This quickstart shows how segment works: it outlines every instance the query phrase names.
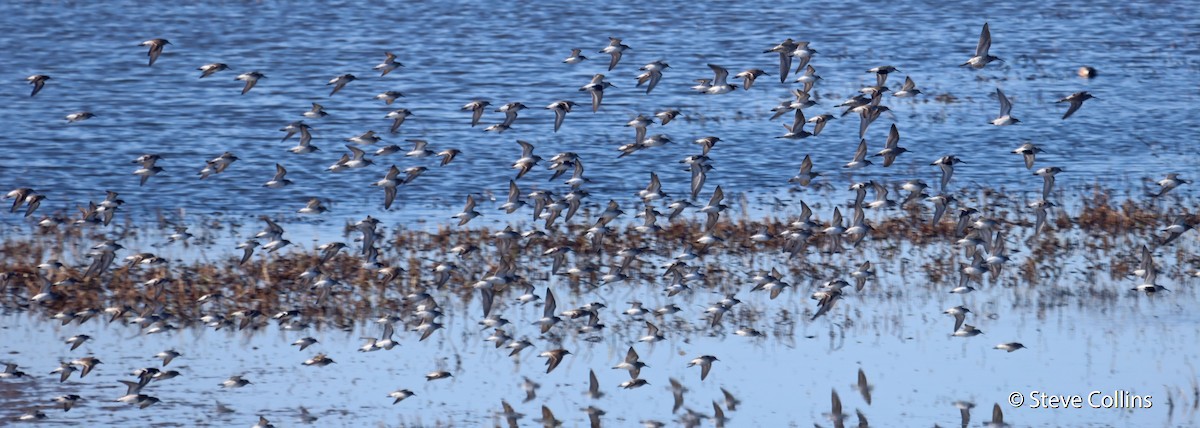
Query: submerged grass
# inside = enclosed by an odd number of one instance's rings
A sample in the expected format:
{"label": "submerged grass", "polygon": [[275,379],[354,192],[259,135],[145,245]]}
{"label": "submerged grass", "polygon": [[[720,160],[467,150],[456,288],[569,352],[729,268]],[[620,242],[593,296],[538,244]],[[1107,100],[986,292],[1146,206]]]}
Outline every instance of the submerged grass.
{"label": "submerged grass", "polygon": [[[842,277],[871,253],[874,264],[932,292],[944,292],[961,278],[961,265],[970,262],[969,251],[955,242],[977,229],[969,225],[959,233],[953,210],[939,224],[931,224],[929,208],[913,204],[888,214],[867,213],[873,230],[852,249],[832,249],[820,231],[827,223],[798,228],[795,217],[752,219],[746,214],[718,222],[712,231],[703,231],[704,221],[681,217],[653,232],[638,232],[639,219],[616,225],[599,242],[589,238],[589,222],[578,221],[508,244],[489,227],[409,230],[397,225],[380,245],[380,263],[406,270],[391,278],[368,266],[356,243],[322,264],[317,253],[293,247],[266,255],[260,250],[246,264],[239,264],[238,256],[203,243],[184,250],[194,257],[151,266],[121,262],[132,250],[124,250],[108,271],[91,279],[83,276],[88,247],[106,238],[104,227],[65,223],[20,236],[10,236],[0,244],[0,270],[5,276],[4,309],[11,311],[36,311],[68,321],[93,313],[159,315],[154,321],[180,327],[200,322],[203,315],[224,315],[226,326],[263,327],[270,315],[295,309],[306,322],[347,328],[376,316],[406,311],[405,295],[428,288],[466,304],[479,296],[471,284],[502,269],[512,270],[516,280],[497,286],[498,301],[515,297],[525,285],[543,284],[550,276],[545,250],[561,246],[573,249],[572,265],[579,269],[557,289],[575,296],[601,285],[605,273],[622,272],[630,279],[613,286],[618,290],[643,284],[667,283],[655,266],[691,247],[705,264],[703,280],[687,284],[694,290],[731,293],[748,288],[748,274],[758,269],[781,268],[798,285]],[[1140,246],[1147,245],[1159,252],[1162,275],[1177,283],[1196,268],[1198,261],[1188,249],[1195,244],[1194,231],[1167,247],[1158,248],[1159,230],[1180,218],[1196,221],[1189,207],[1157,201],[1114,200],[1111,192],[1095,189],[1081,197],[1076,207],[1056,207],[1049,230],[1034,235],[1031,210],[1016,200],[989,195],[984,216],[996,221],[1005,236],[1024,238],[1002,275],[989,275],[992,284],[1033,288],[1069,279],[1086,281],[1089,287],[1047,293],[1029,304],[1057,304],[1070,295],[1080,302],[1112,301],[1136,285],[1130,275],[1138,267]],[[128,222],[121,233],[125,240],[167,234],[159,230],[140,230]],[[448,280],[438,286],[427,271],[441,263],[454,263]],[[334,286],[313,288],[315,278],[303,279],[303,274],[316,266],[325,278],[338,280]],[[28,300],[48,288],[60,298],[39,303]],[[622,270],[622,249],[643,249]],[[231,226],[207,218],[200,227],[221,230]],[[799,251],[783,235],[804,232]],[[58,270],[37,267],[48,260],[62,260],[66,265]],[[695,243],[706,234],[723,240],[710,246]],[[757,242],[750,237],[765,229],[773,239]],[[1096,286],[1098,277],[1130,287]],[[348,241],[357,235],[349,225],[343,235]]]}

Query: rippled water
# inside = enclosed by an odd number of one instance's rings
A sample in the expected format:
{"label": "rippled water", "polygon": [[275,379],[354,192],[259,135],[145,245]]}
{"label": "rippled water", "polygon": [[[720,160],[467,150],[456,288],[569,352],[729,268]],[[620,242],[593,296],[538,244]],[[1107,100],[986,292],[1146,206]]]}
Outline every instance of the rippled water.
{"label": "rippled water", "polygon": [[[1065,167],[1057,185],[1074,190],[1094,184],[1128,190],[1170,171],[1194,175],[1200,126],[1192,113],[1200,95],[1200,15],[1188,2],[911,2],[702,3],[665,1],[582,5],[519,1],[398,3],[218,2],[182,6],[143,2],[3,3],[0,7],[0,67],[8,77],[0,92],[0,188],[32,187],[49,196],[39,212],[69,211],[114,189],[126,202],[121,215],[143,220],[161,209],[234,216],[291,214],[311,196],[332,201],[324,224],[303,235],[335,240],[334,226],[372,214],[388,224],[418,229],[417,220],[451,216],[468,193],[506,193],[519,138],[534,143],[540,156],[575,151],[586,161],[592,202],[629,201],[655,171],[671,195],[685,194],[690,176],[676,161],[699,150],[689,141],[708,135],[720,136],[705,194],[718,184],[728,192],[781,197],[806,153],[839,190],[851,182],[839,167],[851,158],[858,141],[854,116],[835,120],[819,137],[800,141],[776,140],[784,129],[766,118],[794,84],[778,84],[776,55],[761,52],[786,37],[812,41],[821,80],[809,116],[824,113],[875,78],[864,69],[890,63],[903,71],[889,81],[894,89],[909,75],[927,95],[885,101],[894,111],[873,124],[867,137],[872,152],[880,150],[890,122],[898,124],[907,153],[890,169],[871,168],[854,179],[937,181],[933,159],[953,152],[968,162],[956,171],[955,186],[985,185],[1030,195],[1042,186],[1009,151],[1028,140],[1044,147],[1039,164]],[[97,323],[59,328],[23,315],[6,316],[0,334],[3,351],[37,377],[37,382],[0,382],[6,417],[43,398],[88,388],[96,398],[66,414],[53,413],[51,423],[251,425],[259,412],[291,426],[295,407],[305,405],[322,417],[320,425],[491,425],[501,397],[519,403],[521,375],[541,381],[540,399],[517,406],[531,420],[545,403],[571,426],[583,426],[587,369],[596,368],[608,395],[599,403],[613,426],[630,426],[644,418],[671,420],[667,377],[686,380],[689,407],[708,412],[722,385],[746,401],[729,423],[738,426],[826,425],[830,388],[839,390],[848,412],[861,407],[876,426],[957,426],[956,399],[977,401],[972,425],[989,419],[990,405],[1015,390],[1073,394],[1122,389],[1144,394],[1191,393],[1196,376],[1191,355],[1197,338],[1196,295],[1185,288],[1171,300],[1121,299],[1115,304],[1037,308],[1027,303],[1037,291],[999,290],[974,303],[997,318],[981,323],[989,342],[1020,338],[1030,349],[1008,355],[946,336],[947,320],[932,315],[960,301],[925,289],[899,298],[863,301],[851,314],[866,317],[855,326],[800,322],[793,341],[698,336],[666,342],[643,354],[651,387],[617,392],[623,373],[610,370],[640,326],[632,322],[606,346],[565,345],[580,354],[546,377],[539,359],[527,354],[516,368],[501,354],[480,345],[472,320],[454,316],[441,340],[418,344],[413,337],[391,353],[357,354],[358,336],[375,330],[314,333],[339,364],[321,369],[299,366],[308,355],[287,347],[296,334],[230,335],[192,329],[157,338]],[[426,138],[434,150],[457,148],[464,152],[450,167],[394,154],[365,169],[336,174],[323,171],[343,153],[343,140],[371,129],[385,133],[387,111],[402,106],[416,114],[383,143]],[[1017,425],[1186,426],[1196,423],[1195,408],[1170,412],[1157,401],[1153,410],[1005,410]],[[132,368],[156,364],[149,356],[167,347],[181,349],[184,377],[153,386],[164,402],[141,412],[107,401]],[[59,385],[43,374],[71,355],[59,340],[82,332],[100,338],[82,349],[113,361],[87,378]],[[679,108],[685,117],[649,132],[668,134],[675,142],[618,160],[616,148],[633,138],[626,120],[665,108]],[[751,91],[711,97],[691,93],[692,79],[712,77],[705,63],[768,70]],[[459,107],[472,99],[525,102],[530,107],[505,134],[483,133]],[[577,88],[601,71],[615,83],[597,114],[581,105],[555,134],[546,104],[559,99],[588,100]],[[292,155],[278,128],[299,118],[312,101],[322,103],[332,116],[312,121],[318,154]],[[369,186],[391,165],[430,167],[429,172],[403,188],[392,212],[382,211],[382,191]],[[985,21],[992,25],[993,53],[1008,62],[979,71],[961,70]],[[672,65],[650,96],[633,86],[638,66],[660,58]],[[165,172],[139,188],[130,161],[143,153],[160,153]],[[985,123],[997,113],[996,87],[1012,98],[1021,124],[999,129]],[[723,358],[706,383],[679,361],[705,352]],[[198,182],[203,163],[227,150],[242,158],[224,173]],[[1058,98],[1083,89],[1098,96],[1065,122]],[[632,49],[611,73],[601,49],[609,36],[621,37]],[[540,167],[519,182],[523,191],[565,188]],[[152,69],[139,42],[157,36],[173,42]],[[869,407],[850,388],[860,367],[877,387]],[[388,50],[407,66],[382,78],[371,71]],[[221,392],[216,383],[239,372],[259,384],[242,390]],[[297,185],[277,190],[260,187],[283,164]],[[269,76],[245,96],[234,76],[252,69]],[[54,76],[42,93],[30,99],[23,77],[36,73]],[[361,78],[331,98],[324,82],[345,72]],[[234,70],[199,81],[197,65],[226,61]],[[413,388],[419,396],[393,407],[385,395],[397,387]],[[771,305],[799,312],[809,304],[799,292]],[[425,384],[422,374],[444,365],[457,379]],[[559,63],[576,46],[592,59],[574,67]],[[407,96],[389,107],[372,96],[397,89]],[[85,109],[98,117],[68,126],[63,116]],[[1101,77],[1084,81],[1073,73],[1081,65],[1095,66]],[[234,415],[212,415],[215,399],[238,409]],[[908,280],[893,274],[884,289],[903,288]],[[714,296],[702,295],[686,301],[697,311]],[[488,112],[483,124],[498,123],[503,114]],[[499,218],[486,202],[484,222]],[[531,320],[539,309],[525,308],[520,313]],[[749,304],[768,306],[758,295]]]}
{"label": "rippled water", "polygon": [[[799,142],[773,139],[784,131],[768,112],[794,86],[765,75],[751,91],[711,97],[691,94],[691,80],[711,75],[704,63],[721,64],[735,71],[756,66],[777,75],[776,57],[761,52],[786,36],[811,41],[820,52],[813,63],[824,78],[815,89],[821,103],[807,114],[825,113],[874,78],[863,69],[892,63],[928,94],[913,100],[888,100],[895,114],[879,119],[867,136],[873,152],[880,148],[890,122],[895,121],[909,150],[892,169],[869,171],[870,178],[933,180],[939,171],[927,164],[943,154],[956,153],[969,163],[957,172],[961,181],[1035,189],[1041,179],[1027,175],[1010,151],[1025,140],[1045,145],[1044,162],[1068,169],[1058,180],[1063,187],[1100,183],[1115,187],[1200,161],[1190,142],[1200,137],[1200,125],[1188,111],[1197,100],[1197,14],[1181,3],[1061,3],[1062,8],[1019,2],[990,3],[983,15],[943,2],[878,5],[826,2],[791,7],[746,3],[728,5],[652,2],[577,7],[527,2],[389,4],[225,3],[167,8],[135,3],[84,2],[5,6],[0,63],[11,74],[0,110],[5,120],[2,185],[45,188],[47,209],[70,208],[116,189],[136,212],[183,207],[195,212],[287,212],[309,196],[327,198],[348,213],[379,212],[383,192],[370,186],[392,162],[401,167],[435,164],[393,155],[371,168],[333,175],[322,170],[344,153],[343,140],[369,130],[386,131],[389,107],[371,97],[389,89],[407,94],[395,105],[415,112],[397,136],[385,135],[385,142],[403,144],[402,138],[427,138],[434,149],[457,148],[465,153],[449,168],[436,168],[402,189],[398,212],[435,204],[459,205],[465,193],[487,191],[504,194],[520,138],[534,142],[543,157],[569,149],[586,161],[595,199],[626,198],[656,170],[669,194],[687,189],[688,173],[670,164],[698,150],[689,141],[707,135],[720,136],[709,181],[732,191],[779,192],[805,154],[812,154],[818,171],[834,172],[852,157],[856,142],[857,118],[836,119],[820,137]],[[615,148],[633,138],[625,120],[665,108],[681,108],[687,119],[650,131],[668,134],[676,143],[617,160]],[[553,115],[542,107],[557,99],[588,100],[577,88],[599,71],[617,83],[597,115],[579,107],[557,135],[550,132]],[[475,98],[530,105],[510,132],[498,135],[467,126],[470,115],[457,108]],[[278,129],[309,108],[310,101],[324,104],[332,116],[313,122],[319,154],[293,156]],[[982,21],[992,23],[995,54],[1009,62],[976,73],[957,67],[971,53]],[[650,96],[633,87],[636,67],[659,58],[671,63],[660,86]],[[164,172],[139,189],[130,161],[143,153],[162,153]],[[1000,129],[984,124],[997,113],[996,86],[1012,97],[1021,125]],[[615,71],[605,72],[605,55],[595,53],[612,34],[633,47]],[[1064,107],[1052,101],[1081,89],[1099,96],[1068,121],[1059,120]],[[242,158],[223,174],[198,183],[195,173],[224,150]],[[165,37],[173,43],[153,69],[147,66],[142,39]],[[19,79],[36,72],[54,76],[44,93],[31,99]],[[408,67],[382,78],[370,70],[389,49]],[[298,185],[279,190],[261,188],[280,161]],[[234,75],[260,69],[269,77],[244,97]],[[346,72],[362,78],[330,99],[325,81]],[[224,61],[236,70],[198,81],[197,65]],[[548,172],[538,169],[521,182],[523,189],[544,188]],[[574,46],[593,59],[572,67],[559,62]],[[82,109],[99,117],[68,126],[62,116]],[[1073,75],[1080,65],[1097,66],[1101,77],[1088,81]],[[943,93],[959,101],[947,104],[932,100]],[[503,115],[489,112],[484,123],[497,123]]]}

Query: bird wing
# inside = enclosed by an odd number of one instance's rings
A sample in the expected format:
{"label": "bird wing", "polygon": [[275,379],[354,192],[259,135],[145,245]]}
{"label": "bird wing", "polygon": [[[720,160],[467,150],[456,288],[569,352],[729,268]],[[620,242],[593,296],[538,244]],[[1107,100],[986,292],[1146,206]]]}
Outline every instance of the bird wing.
{"label": "bird wing", "polygon": [[714,79],[711,84],[714,86],[719,86],[727,84],[726,80],[728,76],[728,70],[720,66],[713,64],[707,64],[710,69],[712,69],[715,75]]}
{"label": "bird wing", "polygon": [[1012,106],[1010,101],[998,87],[996,91],[1000,104],[1000,116],[1006,116],[1010,115],[1011,110]]}
{"label": "bird wing", "polygon": [[610,63],[608,69],[610,71],[614,69],[619,62],[623,54],[622,50],[615,49],[610,52],[611,58]]}
{"label": "bird wing", "polygon": [[886,141],[885,148],[889,148],[893,149],[898,147],[898,143],[900,137],[897,126],[893,123],[891,126],[888,137]]}
{"label": "bird wing", "polygon": [[1084,101],[1076,99],[1070,101],[1070,105],[1068,109],[1062,118],[1064,120],[1068,118],[1078,110],[1082,105]]}
{"label": "bird wing", "polygon": [[566,110],[565,108],[553,108],[555,114],[554,127],[554,132],[557,132],[560,128],[565,118]]}
{"label": "bird wing", "polygon": [[587,91],[591,94],[593,112],[597,111],[602,101],[603,95],[603,86],[599,86],[594,90]]}
{"label": "bird wing", "polygon": [[637,353],[632,346],[629,348],[625,357],[624,362],[632,364],[638,362],[639,358]]}
{"label": "bird wing", "polygon": [[713,206],[720,204],[724,197],[722,188],[718,185],[715,190],[710,200],[708,205]]}
{"label": "bird wing", "polygon": [[546,290],[546,296],[544,300],[544,317],[553,317],[556,310],[556,301],[554,296],[551,290],[548,287]]}
{"label": "bird wing", "polygon": [[532,157],[534,149],[533,145],[525,141],[517,140],[517,142],[522,148],[522,158],[527,158]]}
{"label": "bird wing", "polygon": [[798,134],[803,128],[806,122],[805,116],[801,109],[795,109],[794,118],[793,123],[789,129],[790,132]]}
{"label": "bird wing", "polygon": [[397,195],[397,188],[393,186],[384,186],[385,196],[385,202],[384,200],[385,209],[390,209],[390,207],[393,203]]}
{"label": "bird wing", "polygon": [[987,56],[990,48],[991,42],[991,36],[988,23],[985,23],[982,29],[981,33],[976,50],[975,55],[978,56]]}

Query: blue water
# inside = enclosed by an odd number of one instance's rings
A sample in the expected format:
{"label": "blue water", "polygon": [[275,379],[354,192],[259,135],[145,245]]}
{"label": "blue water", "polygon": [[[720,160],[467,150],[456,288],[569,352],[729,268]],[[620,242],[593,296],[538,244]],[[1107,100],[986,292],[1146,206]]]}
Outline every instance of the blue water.
{"label": "blue water", "polygon": [[[305,239],[334,240],[343,221],[375,216],[390,226],[442,225],[469,194],[505,195],[520,139],[532,142],[542,158],[573,150],[586,162],[593,205],[617,198],[629,209],[653,170],[671,195],[687,194],[689,174],[677,161],[700,150],[691,140],[718,135],[705,196],[719,183],[728,194],[785,195],[802,157],[810,153],[823,182],[841,192],[853,181],[938,180],[934,159],[952,153],[967,161],[955,171],[954,188],[994,187],[1028,198],[1042,187],[1010,151],[1028,140],[1045,148],[1037,165],[1064,167],[1057,186],[1074,192],[1092,185],[1129,190],[1174,171],[1194,179],[1200,124],[1192,114],[1200,93],[1200,13],[1187,2],[1017,2],[803,3],[604,2],[588,5],[548,2],[215,2],[181,6],[146,2],[0,3],[0,67],[8,77],[0,92],[0,189],[31,187],[48,196],[38,213],[68,212],[114,189],[125,201],[118,218],[147,219],[160,212],[232,216],[291,216],[310,196],[328,200],[331,210]],[[63,388],[44,375],[70,354],[60,340],[99,324],[50,331],[47,323],[21,316],[6,317],[2,349],[39,378],[29,402],[87,388],[98,398],[68,413],[52,412],[51,421],[74,423],[253,424],[257,412],[291,423],[290,409],[303,405],[323,413],[322,425],[489,424],[501,398],[517,404],[521,374],[542,382],[539,400],[519,406],[527,425],[545,403],[571,426],[586,424],[584,382],[589,366],[604,376],[606,424],[629,427],[645,417],[671,421],[666,377],[682,378],[693,392],[688,406],[707,413],[722,384],[746,402],[729,423],[738,426],[827,425],[828,390],[837,388],[848,411],[861,407],[876,426],[955,426],[954,399],[976,400],[972,426],[989,419],[990,407],[1014,390],[1040,389],[1061,395],[1120,389],[1157,395],[1171,389],[1182,407],[1193,388],[1196,296],[1182,280],[1177,293],[1152,301],[1122,297],[1114,308],[1059,308],[1046,315],[1016,291],[993,290],[976,297],[1013,321],[980,324],[987,337],[950,341],[944,308],[961,302],[933,292],[913,294],[919,302],[872,301],[874,328],[849,328],[844,348],[826,346],[832,322],[802,323],[792,344],[771,338],[758,344],[733,336],[664,343],[647,358],[649,388],[615,391],[624,374],[607,369],[623,355],[626,344],[568,344],[583,353],[547,377],[531,355],[511,374],[508,360],[480,346],[469,318],[434,345],[409,341],[396,353],[358,355],[358,336],[320,338],[339,366],[302,368],[289,333],[236,340],[210,332],[186,331],[164,339],[119,340],[137,332],[114,328],[84,350],[113,357],[113,366]],[[769,111],[797,85],[777,81],[777,55],[761,53],[786,37],[812,41],[820,80],[809,116],[825,113],[875,79],[865,69],[888,63],[902,70],[887,82],[894,90],[909,75],[925,94],[913,99],[885,99],[892,110],[872,125],[866,138],[873,154],[881,148],[891,122],[899,127],[906,152],[889,170],[877,165],[848,177],[841,169],[858,145],[858,119],[851,115],[831,122],[820,136],[800,141],[774,139],[785,132]],[[1009,421],[1021,426],[1184,426],[1196,424],[1195,408],[1169,411],[1157,400],[1153,409],[1038,411],[1005,407]],[[156,363],[148,356],[172,345],[196,360],[178,390],[157,390],[165,402],[142,412],[107,403],[127,370]],[[463,150],[451,165],[393,154],[368,168],[335,174],[323,171],[344,152],[345,139],[371,129],[381,133],[385,145],[426,138],[433,150]],[[617,147],[633,139],[628,119],[667,108],[681,109],[683,118],[648,132],[668,134],[674,142],[617,160]],[[751,90],[711,97],[691,93],[692,80],[712,77],[706,64],[767,70]],[[331,116],[312,121],[316,154],[293,155],[278,129],[300,117],[313,101],[323,104]],[[481,131],[504,117],[490,110],[477,128],[459,107],[474,99],[527,104],[511,131],[498,135]],[[427,166],[430,171],[401,189],[396,206],[384,212],[382,190],[370,186],[391,166]],[[992,26],[992,53],[1007,61],[976,72],[957,67],[971,55],[984,21]],[[455,381],[425,385],[422,377],[448,349],[463,353],[465,368]],[[638,66],[660,59],[671,63],[660,85],[649,95],[633,85]],[[145,153],[161,153],[164,172],[139,187],[132,160]],[[985,123],[997,114],[996,87],[1012,98],[1020,124],[999,129]],[[580,88],[597,72],[614,82],[597,114]],[[518,183],[525,194],[537,188],[566,193],[561,182],[547,182],[546,161]],[[553,114],[542,107],[560,98],[580,102],[559,133],[551,133]],[[849,387],[861,366],[878,386],[873,404],[867,407]],[[198,181],[203,162],[229,150],[240,157],[226,172]],[[705,384],[684,363],[703,352],[723,359]],[[1098,96],[1065,122],[1059,98],[1084,89]],[[226,393],[211,386],[241,371],[266,385]],[[613,35],[632,47],[614,71],[600,50]],[[158,36],[173,42],[152,68],[139,42]],[[386,112],[403,106],[414,113],[397,134],[387,134]],[[784,303],[755,299],[760,308],[807,308],[806,295],[789,293]],[[406,67],[382,77],[370,70],[391,50]],[[294,187],[265,189],[277,162],[287,167]],[[234,76],[254,69],[268,76],[245,96]],[[208,419],[212,398],[240,409],[231,419]],[[331,98],[326,81],[345,72],[360,78]],[[22,79],[36,72],[54,77],[36,98]],[[992,343],[1019,339],[1031,348],[1010,355],[989,349]],[[419,396],[393,407],[386,393],[397,387],[412,387]],[[234,69],[201,80],[196,66],[225,61]],[[407,95],[389,107],[373,96],[390,89]],[[591,59],[575,66],[559,62],[577,47]],[[98,116],[70,125],[62,117],[86,109]],[[1100,77],[1085,81],[1074,74],[1084,64],[1098,68]],[[501,219],[485,199],[478,222]],[[1182,269],[1187,253],[1159,259]],[[694,309],[712,302],[708,294],[687,299]],[[876,313],[899,307],[898,320]],[[1176,193],[1193,199],[1196,189],[1185,186]],[[4,215],[0,222],[20,224],[18,215]],[[1183,248],[1194,255],[1194,231]],[[1131,279],[1105,285],[1129,288]],[[15,403],[0,416],[19,414]]]}
{"label": "blue water", "polygon": [[[326,198],[345,210],[381,215],[382,191],[367,185],[382,177],[387,165],[431,167],[428,173],[401,191],[397,211],[434,204],[459,205],[467,192],[504,192],[519,151],[515,139],[530,140],[542,157],[570,150],[584,158],[595,199],[628,198],[657,171],[668,194],[685,192],[689,175],[672,163],[699,150],[690,141],[706,135],[720,136],[709,181],[733,192],[783,189],[805,154],[812,154],[817,171],[833,172],[850,159],[858,142],[855,116],[834,120],[820,137],[799,141],[773,139],[785,130],[765,118],[793,85],[778,84],[776,56],[760,53],[787,36],[809,41],[820,51],[813,63],[824,78],[814,90],[821,104],[806,111],[809,117],[826,112],[874,79],[865,69],[891,63],[902,71],[889,82],[895,88],[909,75],[927,95],[905,100],[887,99],[893,110],[869,128],[870,152],[880,150],[891,121],[897,123],[908,152],[889,171],[876,167],[867,178],[935,180],[939,171],[928,163],[945,154],[956,154],[968,162],[957,171],[959,182],[1036,189],[1041,179],[1027,175],[1011,150],[1027,140],[1044,146],[1043,164],[1065,167],[1060,186],[1103,184],[1114,187],[1198,162],[1190,142],[1200,136],[1200,126],[1188,112],[1197,99],[1197,15],[1182,4],[1092,3],[1061,8],[1017,2],[990,4],[984,14],[939,2],[881,6],[831,2],[795,6],[748,4],[718,6],[646,2],[579,7],[525,2],[389,4],[228,3],[169,8],[107,2],[6,5],[0,63],[11,74],[0,110],[6,120],[1,185],[42,188],[46,211],[71,208],[103,197],[103,190],[119,190],[132,212],[182,208],[197,212],[289,212],[311,196]],[[435,168],[435,162],[391,155],[370,168],[332,175],[323,170],[345,152],[343,140],[368,130],[387,131],[386,111],[402,106],[415,112],[397,136],[385,135],[385,143],[404,144],[406,138],[426,138],[435,151],[454,147],[464,152],[449,168]],[[685,119],[650,131],[669,135],[676,142],[617,160],[615,147],[632,140],[632,129],[621,126],[637,113],[651,114],[665,108],[680,108]],[[712,77],[705,63],[723,64],[733,72],[755,67],[770,71],[750,91],[710,97],[691,94],[692,79]],[[553,115],[542,107],[557,99],[589,100],[578,88],[600,71],[616,84],[597,115],[582,106],[569,115],[560,133],[550,133]],[[299,117],[313,102],[321,102],[332,116],[315,121],[317,154],[292,155],[277,129]],[[478,98],[501,104],[518,100],[529,106],[510,131],[496,136],[480,129],[504,117],[490,111],[475,129],[459,106]],[[992,23],[993,53],[1008,62],[977,72],[958,67],[972,52],[983,21]],[[660,86],[648,96],[632,86],[639,66],[660,58],[671,63]],[[130,161],[144,153],[161,153],[166,171],[139,188]],[[998,86],[1012,99],[1021,125],[1000,129],[985,124],[999,109],[993,93]],[[633,47],[614,72],[606,72],[606,55],[596,53],[612,34]],[[210,160],[226,150],[242,158],[226,172],[199,183],[196,173]],[[1066,106],[1052,102],[1082,89],[1098,96],[1068,121],[1059,119]],[[157,36],[173,41],[155,67],[147,67],[142,41]],[[563,187],[539,167],[520,183],[523,190]],[[407,67],[381,78],[370,69],[392,50]],[[233,76],[256,69],[269,76],[244,97]],[[297,185],[279,190],[262,188],[280,162]],[[34,99],[19,79],[38,72],[54,77]],[[326,80],[346,72],[361,78],[330,99]],[[223,61],[235,69],[199,81],[198,65]],[[574,66],[559,63],[575,46],[592,59]],[[391,107],[372,98],[387,89],[407,95]],[[67,126],[64,115],[84,109],[99,117]],[[1073,73],[1082,64],[1097,67],[1101,77],[1085,81]],[[947,104],[933,100],[944,93],[959,101]]]}

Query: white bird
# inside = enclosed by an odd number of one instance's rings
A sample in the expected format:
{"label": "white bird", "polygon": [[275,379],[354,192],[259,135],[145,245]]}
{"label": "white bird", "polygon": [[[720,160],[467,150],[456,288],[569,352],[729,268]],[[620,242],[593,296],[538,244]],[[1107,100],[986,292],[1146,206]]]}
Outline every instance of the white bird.
{"label": "white bird", "polygon": [[996,126],[1006,126],[1018,123],[1021,121],[1011,115],[1012,105],[1010,101],[998,87],[996,93],[999,100],[1000,108],[1000,115],[996,118],[991,120],[990,123]]}
{"label": "white bird", "polygon": [[404,67],[404,65],[396,60],[397,56],[390,52],[385,52],[385,58],[383,62],[373,67],[373,70],[381,71],[381,77],[386,75],[395,69]]}
{"label": "white bird", "polygon": [[714,361],[720,361],[717,357],[709,355],[703,355],[693,359],[688,363],[687,367],[692,367],[698,365],[701,367],[701,381],[705,380],[711,369]]}
{"label": "white bird", "polygon": [[843,166],[844,168],[851,169],[857,169],[864,168],[867,166],[872,165],[872,162],[866,159],[867,149],[866,140],[862,139],[855,153],[853,160]]}
{"label": "white bird", "polygon": [[199,78],[209,77],[218,72],[230,69],[227,64],[221,63],[209,63],[201,66],[196,69],[203,71]]}
{"label": "white bird", "polygon": [[605,81],[605,76],[602,74],[596,74],[589,83],[581,87],[579,90],[588,92],[591,95],[593,112],[597,112],[603,98],[604,90],[609,87],[615,87],[612,83]]}
{"label": "white bird", "polygon": [[240,94],[244,95],[254,87],[260,79],[263,79],[267,77],[262,73],[257,71],[250,71],[252,72],[243,73],[234,78],[234,79],[246,82]]}
{"label": "white bird", "polygon": [[728,84],[727,80],[729,73],[727,69],[713,64],[708,64],[708,66],[714,73],[714,79],[709,81],[703,92],[709,94],[723,94],[736,90],[736,85]]}
{"label": "white bird", "polygon": [[272,179],[264,184],[263,187],[272,188],[281,188],[293,184],[292,181],[285,178],[287,171],[282,165],[277,163],[276,166],[276,172]]}
{"label": "white bird", "polygon": [[1024,162],[1027,169],[1032,169],[1036,159],[1036,154],[1044,152],[1044,150],[1031,143],[1025,143],[1012,151],[1011,153],[1023,155]]}
{"label": "white bird", "polygon": [[609,37],[610,42],[609,45],[599,51],[599,53],[611,54],[611,59],[608,68],[609,72],[614,69],[621,59],[624,51],[630,49],[630,47],[622,43],[622,39],[619,38]]}
{"label": "white bird", "polygon": [[565,115],[571,111],[571,110],[576,104],[575,102],[567,100],[562,100],[551,103],[545,108],[551,110],[555,113],[554,128],[554,132],[558,132],[565,118]]}
{"label": "white bird", "polygon": [[352,74],[344,74],[329,80],[327,85],[334,85],[334,87],[328,96],[332,96],[346,86],[348,83],[358,79]]}
{"label": "white bird", "polygon": [[459,220],[458,226],[464,226],[471,220],[479,216],[479,212],[475,210],[476,203],[472,195],[468,195],[466,204],[462,212],[455,214],[452,218],[460,219]]}
{"label": "white bird", "polygon": [[1000,58],[990,55],[989,52],[992,41],[988,23],[985,23],[982,29],[974,56],[959,66],[968,66],[974,69],[982,69],[988,64],[994,61],[1004,62]]}

